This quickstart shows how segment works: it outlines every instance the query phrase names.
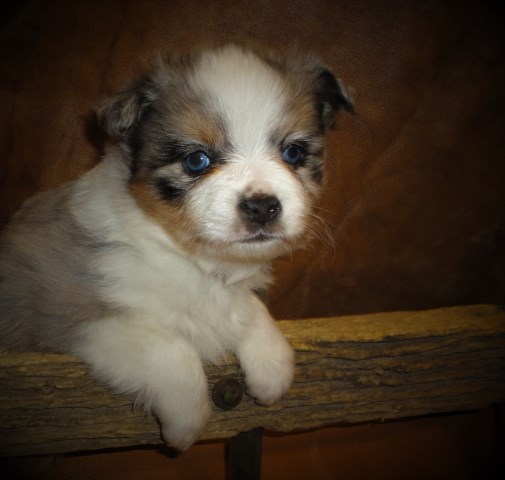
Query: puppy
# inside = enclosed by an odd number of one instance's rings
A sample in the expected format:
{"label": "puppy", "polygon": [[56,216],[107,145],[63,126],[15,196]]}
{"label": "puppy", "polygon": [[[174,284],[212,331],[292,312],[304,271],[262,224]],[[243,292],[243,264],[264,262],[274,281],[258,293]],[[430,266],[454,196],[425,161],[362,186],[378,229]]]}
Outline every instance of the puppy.
{"label": "puppy", "polygon": [[232,45],[163,62],[133,86],[103,104],[97,116],[112,140],[101,163],[78,180],[29,199],[8,225],[1,242],[0,324],[2,344],[13,349],[65,352],[77,355],[91,366],[95,375],[118,391],[135,394],[137,402],[158,416],[165,441],[182,451],[196,441],[212,411],[202,362],[218,362],[225,352],[234,352],[240,362],[249,394],[262,404],[271,405],[287,391],[293,379],[294,353],[255,292],[265,288],[269,281],[269,261],[303,244],[312,216],[312,209],[323,179],[324,134],[339,109],[352,110],[353,106],[341,83],[313,58],[282,58]]}

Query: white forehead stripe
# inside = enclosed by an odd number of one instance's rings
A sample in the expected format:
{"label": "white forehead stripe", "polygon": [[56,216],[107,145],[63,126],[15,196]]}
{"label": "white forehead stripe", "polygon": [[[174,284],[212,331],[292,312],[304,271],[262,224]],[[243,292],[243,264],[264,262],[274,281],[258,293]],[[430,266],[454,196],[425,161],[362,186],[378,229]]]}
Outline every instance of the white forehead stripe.
{"label": "white forehead stripe", "polygon": [[233,144],[238,153],[247,156],[258,154],[258,150],[267,145],[272,131],[275,127],[283,113],[286,95],[285,85],[280,75],[251,52],[247,52],[237,47],[232,46],[204,55],[196,66],[194,80],[196,89],[203,91],[208,98],[214,105],[221,117],[226,121],[228,133]]}

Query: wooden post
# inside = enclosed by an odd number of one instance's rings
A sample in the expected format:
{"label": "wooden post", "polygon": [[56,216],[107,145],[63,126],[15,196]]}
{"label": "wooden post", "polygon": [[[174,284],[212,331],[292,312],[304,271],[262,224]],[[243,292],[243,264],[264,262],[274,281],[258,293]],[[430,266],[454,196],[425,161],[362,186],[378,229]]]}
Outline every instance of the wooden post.
{"label": "wooden post", "polygon": [[229,480],[260,480],[261,476],[261,465],[262,443],[263,430],[260,428],[256,428],[247,432],[243,432],[234,437],[230,440],[228,456]]}
{"label": "wooden post", "polygon": [[501,479],[505,478],[505,402],[500,402],[496,407],[497,416],[496,433],[496,437],[495,468],[495,479]]}

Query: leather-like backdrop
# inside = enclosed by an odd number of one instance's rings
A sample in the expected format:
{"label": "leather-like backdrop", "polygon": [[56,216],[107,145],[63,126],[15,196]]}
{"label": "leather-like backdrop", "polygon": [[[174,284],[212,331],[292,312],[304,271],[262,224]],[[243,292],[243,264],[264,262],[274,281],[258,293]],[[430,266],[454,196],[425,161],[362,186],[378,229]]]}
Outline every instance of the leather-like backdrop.
{"label": "leather-like backdrop", "polygon": [[277,263],[277,283],[270,293],[271,308],[278,317],[291,318],[388,310],[425,308],[454,304],[505,301],[505,48],[502,11],[483,2],[345,0],[341,1],[304,0],[250,1],[108,1],[23,1],[0,7],[0,190],[1,221],[5,221],[27,196],[78,176],[98,162],[101,139],[90,123],[93,106],[134,79],[158,50],[165,53],[188,50],[199,44],[219,44],[229,41],[253,41],[273,47],[293,45],[316,52],[356,93],[357,115],[342,115],[329,139],[326,192],[318,210],[326,222],[327,234],[309,248]]}

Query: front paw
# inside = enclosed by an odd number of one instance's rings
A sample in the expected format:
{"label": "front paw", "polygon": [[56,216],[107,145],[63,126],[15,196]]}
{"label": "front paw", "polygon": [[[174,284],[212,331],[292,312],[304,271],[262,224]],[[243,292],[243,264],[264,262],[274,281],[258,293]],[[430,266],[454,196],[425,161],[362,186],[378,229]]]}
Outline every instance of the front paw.
{"label": "front paw", "polygon": [[173,409],[172,413],[164,418],[158,416],[161,423],[161,429],[163,438],[167,444],[181,452],[186,450],[196,442],[204,430],[211,413],[210,401],[205,402],[201,402],[198,406],[194,405],[192,409],[188,409],[183,406],[179,409]]}
{"label": "front paw", "polygon": [[248,394],[255,398],[257,402],[263,405],[271,405],[281,398],[285,394],[292,384],[294,375],[295,356],[293,350],[284,337],[281,336],[275,339],[271,339],[265,344],[250,348],[246,354],[245,351],[241,357],[241,363],[244,371]]}

